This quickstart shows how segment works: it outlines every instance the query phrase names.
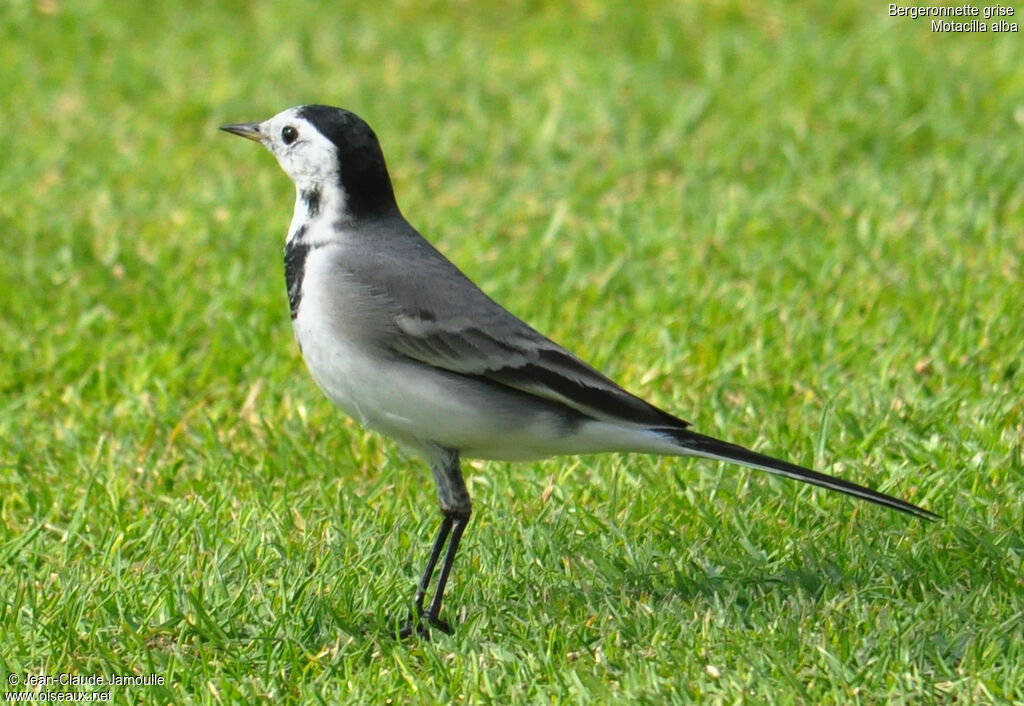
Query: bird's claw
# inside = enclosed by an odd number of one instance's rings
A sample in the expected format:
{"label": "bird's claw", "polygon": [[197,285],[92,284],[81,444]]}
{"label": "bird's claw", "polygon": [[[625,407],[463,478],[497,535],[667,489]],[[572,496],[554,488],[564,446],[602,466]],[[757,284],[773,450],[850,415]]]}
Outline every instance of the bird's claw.
{"label": "bird's claw", "polygon": [[435,629],[445,634],[452,634],[453,630],[448,622],[436,616],[429,614],[414,615],[410,616],[409,621],[398,631],[398,637],[403,640],[416,636],[429,642],[431,628]]}

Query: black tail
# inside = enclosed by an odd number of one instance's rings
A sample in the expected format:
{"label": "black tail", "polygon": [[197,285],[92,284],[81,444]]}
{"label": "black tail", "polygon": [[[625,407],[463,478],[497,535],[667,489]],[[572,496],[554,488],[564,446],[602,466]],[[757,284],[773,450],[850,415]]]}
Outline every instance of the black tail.
{"label": "black tail", "polygon": [[741,446],[683,429],[658,429],[694,455],[739,464],[837,491],[928,520],[942,519],[939,515],[906,502],[871,489],[752,451]]}

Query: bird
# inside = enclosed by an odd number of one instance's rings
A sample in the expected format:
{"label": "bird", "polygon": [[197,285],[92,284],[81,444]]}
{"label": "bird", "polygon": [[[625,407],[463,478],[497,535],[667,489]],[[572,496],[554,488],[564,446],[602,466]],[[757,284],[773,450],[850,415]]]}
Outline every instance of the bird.
{"label": "bird", "polygon": [[[424,458],[435,481],[441,521],[400,637],[430,637],[431,627],[450,634],[452,625],[441,616],[442,601],[457,552],[473,510],[460,464],[465,458],[526,462],[553,456],[615,452],[701,457],[761,470],[836,491],[924,519],[938,519],[937,514],[881,492],[691,430],[689,423],[629,392],[498,304],[416,230],[400,211],[378,136],[362,118],[343,108],[314,104],[291,107],[263,121],[221,125],[223,131],[263,144],[295,184],[296,198],[284,250],[284,272],[293,331],[309,373],[330,402],[364,427],[380,433]],[[429,605],[424,603],[440,560],[440,569]]]}

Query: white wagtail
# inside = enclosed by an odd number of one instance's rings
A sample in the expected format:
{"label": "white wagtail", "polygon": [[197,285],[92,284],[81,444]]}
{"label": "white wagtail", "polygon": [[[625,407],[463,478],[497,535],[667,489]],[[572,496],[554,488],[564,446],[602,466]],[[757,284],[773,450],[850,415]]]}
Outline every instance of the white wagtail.
{"label": "white wagtail", "polygon": [[[380,432],[423,455],[432,469],[443,519],[415,597],[414,612],[402,634],[428,634],[424,621],[446,632],[451,629],[439,616],[444,589],[472,507],[460,467],[460,457],[520,461],[557,455],[620,451],[699,457],[735,463],[828,488],[927,519],[938,515],[888,495],[689,430],[689,424],[633,395],[501,307],[420,235],[399,211],[379,141],[369,125],[350,111],[322,105],[304,105],[286,110],[263,122],[225,125],[220,129],[264,144],[296,185],[297,197],[285,248],[284,265],[293,329],[310,373],[331,402],[366,427]],[[447,542],[433,598],[424,613],[424,598]]]}

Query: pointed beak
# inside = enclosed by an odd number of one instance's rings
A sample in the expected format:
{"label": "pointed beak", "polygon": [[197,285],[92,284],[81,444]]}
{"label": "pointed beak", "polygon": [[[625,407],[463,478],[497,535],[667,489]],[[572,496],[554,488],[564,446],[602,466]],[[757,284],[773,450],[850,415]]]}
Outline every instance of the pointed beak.
{"label": "pointed beak", "polygon": [[221,130],[258,142],[262,141],[262,134],[260,130],[260,123],[241,123],[224,125],[220,127]]}

